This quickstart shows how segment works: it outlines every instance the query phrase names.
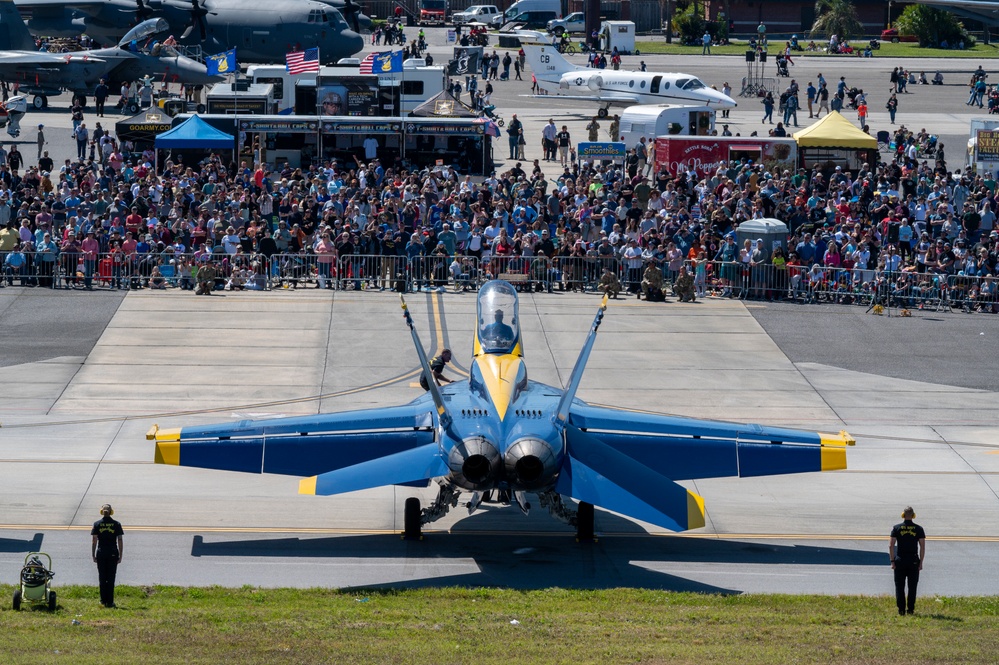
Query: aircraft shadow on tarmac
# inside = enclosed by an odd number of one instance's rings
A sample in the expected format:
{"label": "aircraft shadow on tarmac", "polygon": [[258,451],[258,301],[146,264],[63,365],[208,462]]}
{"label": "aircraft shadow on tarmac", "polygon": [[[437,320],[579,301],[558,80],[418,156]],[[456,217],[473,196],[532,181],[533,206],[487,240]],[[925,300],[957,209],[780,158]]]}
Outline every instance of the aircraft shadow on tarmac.
{"label": "aircraft shadow on tarmac", "polygon": [[[411,588],[461,586],[493,586],[522,589],[540,589],[552,587],[595,589],[622,587],[737,595],[739,589],[724,588],[656,570],[677,563],[770,564],[831,566],[883,565],[883,554],[862,550],[804,545],[780,545],[729,540],[644,535],[638,524],[603,513],[597,520],[604,533],[633,534],[604,536],[595,543],[575,543],[572,531],[534,532],[490,530],[497,522],[488,519],[476,529],[453,529],[448,533],[428,533],[421,542],[405,541],[395,534],[358,535],[311,538],[267,538],[206,542],[202,535],[193,536],[191,556],[375,559],[399,559],[402,565],[472,559],[479,570],[475,573],[402,580],[381,584],[365,584],[365,588]],[[608,529],[610,522],[622,529]]]}
{"label": "aircraft shadow on tarmac", "polygon": [[36,552],[41,551],[42,543],[44,536],[42,533],[36,533],[31,540],[3,538],[0,538],[0,553]]}

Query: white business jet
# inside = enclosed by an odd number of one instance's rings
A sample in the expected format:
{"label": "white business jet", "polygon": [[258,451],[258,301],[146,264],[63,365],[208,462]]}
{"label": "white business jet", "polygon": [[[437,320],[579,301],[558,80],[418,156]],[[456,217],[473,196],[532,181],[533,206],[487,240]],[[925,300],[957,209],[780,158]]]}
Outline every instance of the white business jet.
{"label": "white business jet", "polygon": [[540,88],[550,95],[570,96],[580,100],[602,103],[596,115],[605,118],[611,105],[658,104],[705,105],[717,110],[736,108],[737,104],[732,98],[707,86],[695,76],[682,73],[666,73],[602,70],[576,66],[565,60],[555,47],[549,44],[523,41],[522,46]]}

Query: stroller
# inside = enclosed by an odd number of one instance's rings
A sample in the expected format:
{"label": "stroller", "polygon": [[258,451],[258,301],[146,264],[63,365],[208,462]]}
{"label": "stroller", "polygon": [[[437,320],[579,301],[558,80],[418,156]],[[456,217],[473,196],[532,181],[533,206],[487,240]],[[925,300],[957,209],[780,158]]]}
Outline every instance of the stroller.
{"label": "stroller", "polygon": [[505,122],[498,114],[495,110],[495,105],[491,104],[486,106],[482,109],[483,113],[490,119],[495,121],[497,125],[501,127],[504,126]]}
{"label": "stroller", "polygon": [[[55,574],[51,570],[51,557],[43,552],[31,552],[26,555],[25,562],[20,575],[20,588],[13,593],[13,607],[15,611],[19,610],[23,601],[39,604],[46,604],[48,609],[53,612],[56,608],[57,598],[55,591],[51,590],[50,583]],[[40,557],[44,557],[49,562],[47,566],[43,564]]]}
{"label": "stroller", "polygon": [[780,57],[776,59],[776,75],[779,77],[789,77],[789,71],[786,58]]}

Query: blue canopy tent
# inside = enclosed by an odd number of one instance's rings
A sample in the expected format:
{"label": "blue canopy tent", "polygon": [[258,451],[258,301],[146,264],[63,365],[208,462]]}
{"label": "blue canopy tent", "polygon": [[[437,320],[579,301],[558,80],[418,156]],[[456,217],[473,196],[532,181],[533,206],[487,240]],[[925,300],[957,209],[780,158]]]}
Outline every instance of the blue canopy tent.
{"label": "blue canopy tent", "polygon": [[155,147],[157,152],[162,149],[168,150],[179,149],[198,149],[207,150],[225,148],[235,151],[235,137],[211,126],[195,114],[172,129],[157,136],[155,142]]}

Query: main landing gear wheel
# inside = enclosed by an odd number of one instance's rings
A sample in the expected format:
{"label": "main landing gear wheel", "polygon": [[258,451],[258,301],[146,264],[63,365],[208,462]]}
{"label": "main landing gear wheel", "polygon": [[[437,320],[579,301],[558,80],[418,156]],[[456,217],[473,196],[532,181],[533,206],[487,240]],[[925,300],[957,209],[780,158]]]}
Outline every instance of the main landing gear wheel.
{"label": "main landing gear wheel", "polygon": [[596,540],[594,536],[594,506],[586,502],[580,502],[578,505],[576,518],[577,524],[577,529],[576,538],[577,542],[593,542]]}
{"label": "main landing gear wheel", "polygon": [[420,500],[415,497],[411,497],[405,500],[404,511],[404,531],[402,535],[403,539],[408,540],[422,540],[421,509]]}
{"label": "main landing gear wheel", "polygon": [[34,109],[39,110],[44,109],[48,107],[48,101],[46,96],[42,95],[35,95],[32,99],[32,105]]}
{"label": "main landing gear wheel", "polygon": [[597,116],[602,119],[602,118],[606,118],[608,115],[608,109],[603,107],[600,107],[597,112]]}

